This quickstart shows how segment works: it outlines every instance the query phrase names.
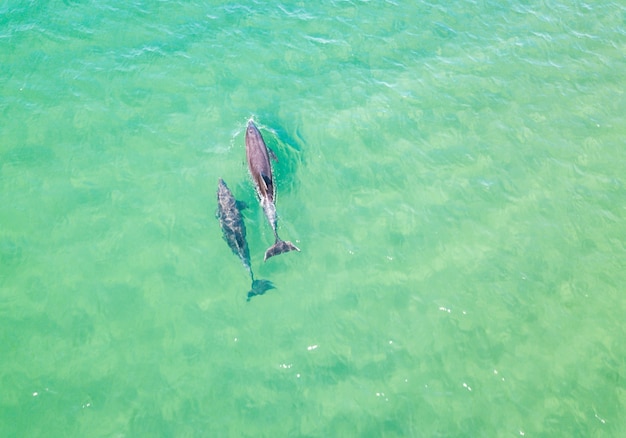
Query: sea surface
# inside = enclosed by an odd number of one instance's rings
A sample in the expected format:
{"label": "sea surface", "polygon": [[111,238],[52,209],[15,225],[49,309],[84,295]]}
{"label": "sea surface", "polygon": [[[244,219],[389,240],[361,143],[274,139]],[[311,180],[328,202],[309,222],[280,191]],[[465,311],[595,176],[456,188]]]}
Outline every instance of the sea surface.
{"label": "sea surface", "polygon": [[[619,437],[626,431],[626,7],[623,1],[533,0],[511,1],[246,1],[0,1],[0,437],[520,437]],[[245,161],[244,128],[251,117],[279,161],[273,162],[280,236],[302,249],[263,261],[263,253],[275,240],[257,200]],[[244,212],[253,273],[277,287],[246,302],[251,277],[224,241],[215,215],[217,182],[220,176],[248,207]]]}

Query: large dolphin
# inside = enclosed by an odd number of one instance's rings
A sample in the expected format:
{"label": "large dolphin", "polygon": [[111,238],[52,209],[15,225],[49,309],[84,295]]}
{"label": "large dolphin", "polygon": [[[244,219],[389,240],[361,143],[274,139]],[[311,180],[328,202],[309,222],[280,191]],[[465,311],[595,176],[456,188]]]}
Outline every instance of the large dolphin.
{"label": "large dolphin", "polygon": [[250,257],[248,245],[246,239],[246,230],[241,211],[246,206],[242,202],[237,201],[222,178],[220,178],[218,184],[217,198],[218,202],[217,216],[223,232],[223,237],[233,252],[238,256],[249,273],[252,281],[251,289],[247,295],[248,302],[252,296],[264,294],[268,290],[274,288],[273,284],[268,280],[255,280],[250,264]]}
{"label": "large dolphin", "polygon": [[299,251],[301,250],[290,242],[281,240],[277,233],[277,215],[275,205],[275,190],[270,162],[270,153],[275,161],[276,158],[272,151],[268,149],[258,129],[251,118],[248,122],[245,136],[246,154],[249,171],[256,187],[256,191],[265,215],[273,230],[275,238],[275,243],[265,251],[264,260],[276,255],[293,250]]}

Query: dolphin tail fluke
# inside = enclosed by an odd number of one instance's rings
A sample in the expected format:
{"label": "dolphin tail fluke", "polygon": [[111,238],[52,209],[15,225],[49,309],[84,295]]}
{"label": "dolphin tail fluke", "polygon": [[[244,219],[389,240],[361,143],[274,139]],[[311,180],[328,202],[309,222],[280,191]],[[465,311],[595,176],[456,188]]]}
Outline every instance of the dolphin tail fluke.
{"label": "dolphin tail fluke", "polygon": [[300,251],[300,249],[288,241],[284,241],[277,238],[276,243],[272,246],[266,250],[264,260],[265,261],[271,257],[287,252],[294,250],[296,251]]}
{"label": "dolphin tail fluke", "polygon": [[272,282],[268,280],[259,279],[257,280],[253,280],[251,288],[247,295],[247,302],[254,296],[259,295],[263,295],[267,291],[275,288]]}

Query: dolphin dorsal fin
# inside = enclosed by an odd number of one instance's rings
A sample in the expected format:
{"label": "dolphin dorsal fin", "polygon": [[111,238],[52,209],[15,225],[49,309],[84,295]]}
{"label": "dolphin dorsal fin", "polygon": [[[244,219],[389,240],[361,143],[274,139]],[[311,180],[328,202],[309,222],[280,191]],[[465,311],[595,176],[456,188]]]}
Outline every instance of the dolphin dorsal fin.
{"label": "dolphin dorsal fin", "polygon": [[261,172],[261,176],[266,187],[266,189],[268,189],[272,187],[272,179],[268,176],[262,173]]}

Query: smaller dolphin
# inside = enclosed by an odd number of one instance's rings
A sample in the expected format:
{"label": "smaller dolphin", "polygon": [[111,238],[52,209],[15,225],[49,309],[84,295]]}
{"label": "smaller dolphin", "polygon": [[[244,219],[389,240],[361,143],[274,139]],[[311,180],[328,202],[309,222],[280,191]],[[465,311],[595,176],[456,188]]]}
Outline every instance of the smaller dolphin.
{"label": "smaller dolphin", "polygon": [[242,209],[246,208],[244,203],[237,201],[222,178],[219,178],[217,195],[218,205],[217,216],[223,232],[223,237],[233,252],[238,256],[249,273],[252,281],[251,289],[247,295],[247,300],[256,295],[263,295],[267,290],[275,288],[270,280],[255,280],[250,264],[250,258],[248,245],[246,239],[246,230],[241,211]]}
{"label": "smaller dolphin", "polygon": [[299,251],[301,250],[290,242],[281,240],[277,233],[277,216],[274,199],[275,197],[275,192],[270,161],[270,154],[275,161],[277,161],[276,157],[272,151],[268,149],[259,130],[254,123],[252,119],[249,119],[245,136],[246,154],[249,171],[256,187],[256,191],[265,215],[273,230],[275,238],[275,244],[268,248],[265,253],[264,260],[276,255],[293,250]]}

